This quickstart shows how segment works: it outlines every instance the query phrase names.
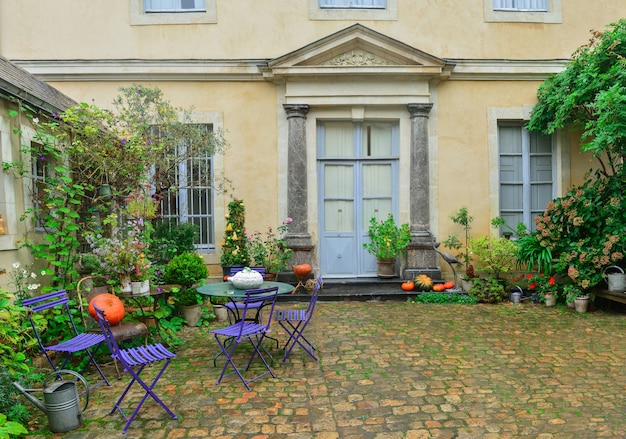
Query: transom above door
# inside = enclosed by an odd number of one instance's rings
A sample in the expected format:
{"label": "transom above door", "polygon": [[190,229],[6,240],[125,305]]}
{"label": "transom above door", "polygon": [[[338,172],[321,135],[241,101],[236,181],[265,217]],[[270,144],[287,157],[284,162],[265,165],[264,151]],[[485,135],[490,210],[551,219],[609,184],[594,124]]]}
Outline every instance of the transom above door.
{"label": "transom above door", "polygon": [[389,213],[397,215],[398,171],[398,121],[330,121],[318,123],[319,209],[320,265],[321,275],[328,277],[376,277],[376,259],[362,248],[366,241],[370,217],[385,219]]}

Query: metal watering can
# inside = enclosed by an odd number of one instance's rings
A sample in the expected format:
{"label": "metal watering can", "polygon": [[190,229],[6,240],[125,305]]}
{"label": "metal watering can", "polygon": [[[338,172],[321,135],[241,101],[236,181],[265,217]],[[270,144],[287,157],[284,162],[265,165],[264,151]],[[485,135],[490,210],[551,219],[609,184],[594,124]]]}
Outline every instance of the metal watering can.
{"label": "metal watering can", "polygon": [[[89,387],[85,379],[79,374],[70,370],[58,370],[47,377],[44,381],[43,389],[24,389],[18,382],[12,382],[15,387],[48,416],[49,427],[52,432],[56,433],[67,432],[82,426],[82,413],[87,407],[89,399]],[[81,381],[85,388],[85,400],[81,411],[79,406],[80,398],[75,381],[60,380],[61,374],[70,374],[76,377]],[[38,399],[31,395],[31,392],[43,391],[43,405]],[[50,384],[47,384],[51,377],[56,380]]]}
{"label": "metal watering can", "polygon": [[[621,292],[625,291],[626,287],[626,275],[621,267],[617,266],[609,266],[604,271],[609,291],[616,291]],[[617,270],[617,273],[608,273],[606,272],[611,269],[612,270]]]}

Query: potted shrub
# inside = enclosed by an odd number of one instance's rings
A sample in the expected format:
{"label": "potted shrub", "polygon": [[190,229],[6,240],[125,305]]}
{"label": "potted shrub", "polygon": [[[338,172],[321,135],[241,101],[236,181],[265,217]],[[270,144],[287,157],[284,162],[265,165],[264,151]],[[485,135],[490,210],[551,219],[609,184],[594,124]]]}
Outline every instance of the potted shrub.
{"label": "potted shrub", "polygon": [[223,268],[223,275],[226,276],[230,274],[230,268],[234,266],[249,266],[250,260],[245,232],[245,207],[243,201],[239,199],[235,199],[228,204],[228,211],[225,216],[226,222],[226,226],[224,236],[224,240],[221,245],[222,247],[222,253],[220,261]]}
{"label": "potted shrub", "polygon": [[395,264],[397,256],[405,253],[407,246],[411,239],[410,229],[408,224],[397,225],[392,214],[389,214],[387,219],[379,221],[374,216],[370,220],[370,225],[368,231],[370,242],[363,244],[363,247],[371,254],[377,258],[379,277],[394,277],[395,273]]}
{"label": "potted shrub", "polygon": [[185,252],[171,259],[165,267],[164,281],[169,284],[176,284],[181,286],[172,290],[173,301],[182,311],[188,326],[195,326],[200,317],[200,306],[202,302],[201,298],[196,289],[199,282],[207,278],[208,274],[207,268],[201,255],[191,252]]}

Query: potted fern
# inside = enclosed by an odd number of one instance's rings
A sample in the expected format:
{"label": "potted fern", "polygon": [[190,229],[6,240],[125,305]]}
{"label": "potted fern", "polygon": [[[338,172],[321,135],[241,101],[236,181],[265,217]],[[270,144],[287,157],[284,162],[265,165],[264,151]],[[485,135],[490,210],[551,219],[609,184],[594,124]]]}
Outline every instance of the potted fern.
{"label": "potted fern", "polygon": [[371,254],[377,258],[377,275],[384,278],[395,277],[395,264],[398,256],[406,253],[407,246],[411,239],[410,229],[408,224],[397,225],[391,213],[386,219],[380,221],[375,217],[370,218],[370,225],[368,231],[370,242],[363,244],[363,247]]}

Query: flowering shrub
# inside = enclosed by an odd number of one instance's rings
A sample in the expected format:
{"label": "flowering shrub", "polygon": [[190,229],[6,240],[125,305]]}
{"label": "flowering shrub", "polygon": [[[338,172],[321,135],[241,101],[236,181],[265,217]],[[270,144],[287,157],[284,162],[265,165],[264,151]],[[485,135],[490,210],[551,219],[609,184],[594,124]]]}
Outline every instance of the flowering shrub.
{"label": "flowering shrub", "polygon": [[251,258],[252,265],[266,268],[267,273],[278,273],[285,270],[287,267],[292,255],[292,250],[287,247],[287,243],[284,238],[288,230],[289,225],[293,220],[287,217],[277,228],[275,232],[271,227],[265,233],[257,232],[250,234],[246,234],[248,248],[248,252]]}
{"label": "flowering shrub", "polygon": [[623,196],[624,189],[623,176],[603,177],[597,172],[595,178],[587,180],[584,184],[569,191],[564,197],[551,201],[543,214],[535,219],[538,234],[537,238],[542,246],[550,248],[554,256],[559,258],[555,267],[558,272],[566,273],[577,287],[586,290],[593,287],[604,279],[603,271],[608,266],[617,264],[623,260],[626,243],[626,218],[623,214],[626,210],[626,200]]}
{"label": "flowering shrub", "polygon": [[[41,284],[36,282],[38,275],[29,268],[31,267],[23,267],[22,269],[20,262],[14,262],[12,265],[13,269],[9,272],[9,276],[11,279],[10,283],[14,288],[14,294],[16,298],[20,302],[25,299],[33,296],[35,291],[41,287]],[[43,276],[47,274],[45,270],[42,270],[40,274]]]}
{"label": "flowering shrub", "polygon": [[539,274],[527,273],[529,274],[522,274],[518,277],[513,279],[513,285],[525,289],[540,293],[554,292],[556,288],[556,280],[554,276],[541,273]]}
{"label": "flowering shrub", "polygon": [[124,200],[126,204],[125,211],[129,217],[136,219],[150,220],[156,217],[160,203],[159,196],[148,196],[145,194],[150,192],[150,186],[146,185],[139,193],[133,192]]}
{"label": "flowering shrub", "polygon": [[146,252],[149,246],[144,241],[142,220],[131,220],[126,230],[116,229],[112,237],[105,237],[101,234],[87,234],[86,239],[91,248],[93,253],[100,259],[100,270],[103,274],[130,275],[135,280],[143,280],[148,278],[150,264],[146,257]]}

